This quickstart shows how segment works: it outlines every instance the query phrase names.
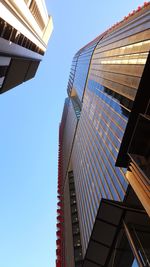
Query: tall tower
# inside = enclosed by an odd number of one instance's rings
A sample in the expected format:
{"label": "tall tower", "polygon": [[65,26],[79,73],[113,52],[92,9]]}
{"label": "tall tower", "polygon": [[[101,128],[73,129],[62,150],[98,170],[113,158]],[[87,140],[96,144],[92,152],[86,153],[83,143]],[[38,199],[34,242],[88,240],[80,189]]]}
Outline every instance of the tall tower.
{"label": "tall tower", "polygon": [[34,77],[39,64],[46,50],[46,47],[53,28],[52,17],[48,15],[46,7],[44,0],[1,0],[0,3],[0,94]]}
{"label": "tall tower", "polygon": [[150,58],[150,4],[146,3],[131,13],[120,22],[116,24],[78,51],[73,58],[67,91],[68,97],[65,102],[59,133],[58,191],[57,228],[57,253],[56,267],[113,267],[150,266],[150,223],[149,219],[150,213],[150,118],[150,92],[149,88]]}

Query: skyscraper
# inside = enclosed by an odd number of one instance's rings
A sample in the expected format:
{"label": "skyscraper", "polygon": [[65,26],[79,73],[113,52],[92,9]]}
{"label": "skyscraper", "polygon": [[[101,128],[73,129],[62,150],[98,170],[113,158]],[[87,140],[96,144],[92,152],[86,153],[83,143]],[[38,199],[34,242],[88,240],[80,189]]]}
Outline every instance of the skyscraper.
{"label": "skyscraper", "polygon": [[44,0],[1,0],[0,3],[0,94],[34,77],[39,64],[46,49],[47,44],[53,28],[52,17],[48,15],[46,7]]}
{"label": "skyscraper", "polygon": [[144,5],[131,13],[120,22],[116,24],[78,51],[73,58],[67,90],[68,96],[65,102],[59,133],[58,191],[57,228],[57,253],[56,267],[96,267],[100,266],[113,267],[150,266],[150,186],[149,182],[150,174],[150,95],[149,85],[150,61],[150,3],[144,3]]}

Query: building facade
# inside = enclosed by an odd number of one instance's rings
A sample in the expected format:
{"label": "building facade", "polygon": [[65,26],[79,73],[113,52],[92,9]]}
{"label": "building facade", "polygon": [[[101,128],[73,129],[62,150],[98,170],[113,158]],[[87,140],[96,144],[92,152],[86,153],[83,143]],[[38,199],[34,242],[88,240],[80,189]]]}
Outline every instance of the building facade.
{"label": "building facade", "polygon": [[59,131],[58,193],[57,226],[57,253],[56,267],[63,267],[113,267],[150,266],[150,184],[150,95],[149,84],[150,62],[150,3],[146,3],[131,13],[120,22],[116,24],[77,52],[73,58],[67,90],[68,94],[65,104]]}
{"label": "building facade", "polygon": [[39,64],[46,50],[47,43],[52,32],[53,26],[52,17],[48,15],[46,7],[44,0],[1,0],[0,3],[0,94],[34,77]]}

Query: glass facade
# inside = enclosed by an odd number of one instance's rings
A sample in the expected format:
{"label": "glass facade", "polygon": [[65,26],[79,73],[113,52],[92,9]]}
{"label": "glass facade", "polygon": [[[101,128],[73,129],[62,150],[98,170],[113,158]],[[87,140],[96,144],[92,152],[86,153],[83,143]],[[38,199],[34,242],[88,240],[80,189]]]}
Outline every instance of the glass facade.
{"label": "glass facade", "polygon": [[[77,190],[78,202],[80,203],[79,210],[81,221],[82,235],[85,252],[86,250],[93,226],[101,198],[111,199],[115,200],[122,201],[125,195],[127,184],[125,177],[126,169],[122,169],[115,167],[115,162],[125,128],[127,123],[129,112],[120,102],[120,101],[108,93],[106,88],[92,80],[88,80],[88,85],[87,85],[83,103],[82,111],[76,135],[72,155],[72,161],[75,178],[76,176],[75,182]],[[84,225],[86,221],[88,225]]]}
{"label": "glass facade", "polygon": [[[74,172],[78,203],[80,203],[79,208],[81,232],[84,254],[88,245],[96,215],[98,210],[101,198],[111,199],[122,202],[126,194],[128,183],[125,177],[126,169],[115,167],[117,157],[133,103],[140,82],[144,67],[147,58],[150,45],[150,40],[147,39],[149,35],[149,31],[143,23],[143,31],[138,31],[141,20],[136,20],[113,33],[107,33],[94,45],[90,66],[87,72],[87,66],[83,66],[83,52],[81,58],[79,56],[73,85],[76,89],[77,94],[79,94],[80,100],[84,90],[84,95],[82,105],[82,110],[76,134],[71,158]],[[86,75],[86,80],[83,74],[83,67]],[[89,50],[93,49],[93,45],[87,49]],[[147,19],[147,13],[144,18]]]}
{"label": "glass facade", "polygon": [[[96,261],[87,265],[88,257],[86,258],[90,246],[96,247],[92,238],[95,225],[99,219],[97,219],[101,205],[106,200],[117,205],[125,202],[129,193],[129,179],[126,178],[127,167],[117,167],[116,162],[124,136],[134,105],[137,94],[149,55],[150,44],[149,15],[149,7],[138,12],[133,15],[127,22],[125,21],[115,27],[108,30],[93,41],[78,51],[73,59],[68,85],[68,106],[65,121],[63,119],[63,138],[62,145],[63,155],[62,159],[64,184],[67,179],[69,173],[73,173],[76,196],[76,205],[75,210],[71,210],[72,214],[78,210],[78,217],[81,241],[82,254],[85,259],[83,266],[95,266]],[[108,257],[103,265],[97,260],[98,266],[107,266],[126,267],[137,266],[134,253],[130,253],[130,258],[123,263],[119,251],[115,259],[108,251]],[[141,250],[139,243],[137,246],[145,262],[149,256],[149,251],[146,240]],[[122,246],[125,240],[126,252],[128,254],[129,243],[126,237],[127,233],[119,233],[119,241]],[[119,220],[117,225],[110,222],[101,221],[101,225],[106,223],[108,228],[109,223],[115,230],[119,224]],[[76,222],[77,216],[72,216],[72,223]],[[117,237],[112,245],[114,251],[114,244],[117,244]],[[137,232],[133,236],[134,242],[138,242],[135,236]],[[120,210],[127,208],[119,206]],[[105,244],[100,244],[109,250]],[[77,230],[73,225],[73,232]],[[119,261],[123,265],[117,265]],[[73,194],[71,200],[74,201]],[[115,260],[114,265],[110,265]],[[74,203],[71,201],[72,208]],[[126,224],[128,228],[128,219]],[[134,230],[136,229],[134,221]],[[98,253],[96,257],[99,258]]]}
{"label": "glass facade", "polygon": [[88,73],[92,56],[95,48],[98,42],[102,37],[104,35],[100,35],[91,42],[90,45],[87,45],[78,51],[75,55],[73,59],[70,73],[68,85],[67,89],[68,95],[71,95],[74,90],[78,96],[79,100],[82,101],[84,91],[86,83]]}
{"label": "glass facade", "polygon": [[63,177],[65,177],[69,162],[71,152],[72,148],[72,145],[75,133],[77,122],[77,117],[74,111],[74,108],[72,102],[69,98],[67,98],[65,104],[64,109],[64,113],[62,117],[63,124],[63,128],[62,147],[64,157],[63,162]]}
{"label": "glass facade", "polygon": [[95,44],[92,45],[92,46],[84,48],[80,54],[78,58],[78,60],[76,70],[73,86],[74,90],[75,89],[80,100],[82,100],[82,98],[84,90],[87,77],[87,75],[89,67],[92,54],[95,47]]}

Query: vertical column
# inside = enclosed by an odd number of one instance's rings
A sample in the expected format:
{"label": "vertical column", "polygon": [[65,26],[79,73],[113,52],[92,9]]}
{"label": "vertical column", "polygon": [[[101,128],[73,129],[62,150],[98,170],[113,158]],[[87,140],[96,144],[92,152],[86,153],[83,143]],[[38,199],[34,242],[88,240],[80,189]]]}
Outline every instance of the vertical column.
{"label": "vertical column", "polygon": [[74,253],[75,267],[79,267],[81,266],[83,257],[82,256],[82,248],[81,244],[80,231],[78,215],[77,206],[76,196],[74,180],[73,171],[70,171],[68,174],[69,185],[70,197],[70,208],[71,212],[72,228],[73,243]]}

